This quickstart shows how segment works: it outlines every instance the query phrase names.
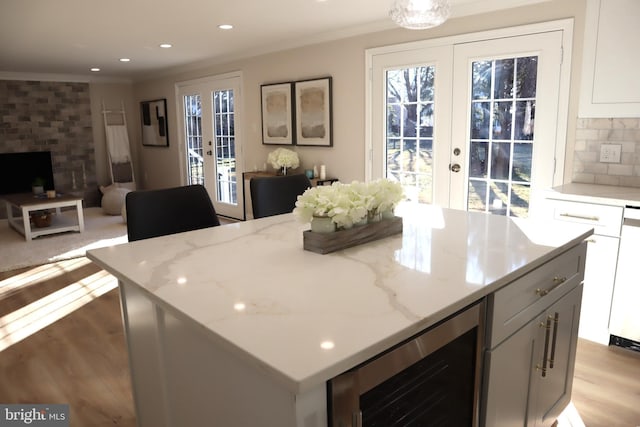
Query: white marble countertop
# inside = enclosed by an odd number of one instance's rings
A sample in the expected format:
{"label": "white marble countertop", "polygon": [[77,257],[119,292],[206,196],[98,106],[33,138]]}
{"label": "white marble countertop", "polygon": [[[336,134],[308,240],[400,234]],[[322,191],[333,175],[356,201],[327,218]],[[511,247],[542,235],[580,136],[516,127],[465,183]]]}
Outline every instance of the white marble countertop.
{"label": "white marble countertop", "polygon": [[547,197],[559,197],[565,200],[571,200],[581,202],[604,204],[619,206],[624,206],[629,205],[640,206],[640,188],[634,187],[626,187],[606,185],[575,183],[571,183],[558,186],[546,191]]}
{"label": "white marble countertop", "polygon": [[140,287],[155,302],[194,322],[222,346],[269,375],[294,393],[303,392],[361,363],[485,296],[578,243],[591,234],[591,228],[577,224],[537,223],[489,215],[429,207],[404,216],[404,234],[325,255],[302,250],[302,233],[309,225],[297,223],[291,214],[277,216],[88,251],[89,258],[122,280]]}

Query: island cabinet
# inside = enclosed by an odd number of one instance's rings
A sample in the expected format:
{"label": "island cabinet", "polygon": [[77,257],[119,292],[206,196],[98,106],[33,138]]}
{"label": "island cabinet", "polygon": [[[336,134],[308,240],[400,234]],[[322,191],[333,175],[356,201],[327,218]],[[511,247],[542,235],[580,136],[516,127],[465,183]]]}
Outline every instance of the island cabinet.
{"label": "island cabinet", "polygon": [[[303,250],[302,234],[308,227],[286,214],[87,251],[90,258],[118,278],[138,426],[143,427],[339,427],[334,420],[333,380],[354,371],[384,374],[380,381],[358,382],[364,406],[347,414],[346,426],[359,425],[359,413],[365,426],[407,424],[369,421],[367,408],[379,409],[377,397],[387,397],[389,380],[404,389],[428,371],[446,372],[434,382],[420,381],[436,403],[467,413],[456,425],[485,426],[547,425],[569,400],[586,240],[594,230],[580,224],[537,223],[533,221],[416,205],[403,213],[403,233],[326,255]],[[383,371],[380,364],[406,353],[420,357],[402,372]],[[453,361],[460,369],[434,369],[435,361]],[[403,399],[401,407],[415,409],[414,400]],[[419,376],[408,370],[419,364]],[[452,421],[444,411],[436,415]]]}
{"label": "island cabinet", "polygon": [[488,296],[487,350],[485,356],[485,368],[483,425],[487,427],[510,427],[521,426],[532,427],[551,426],[570,401],[571,396],[582,292],[582,283],[586,250],[586,243],[569,251],[552,261],[540,267],[508,286]]}

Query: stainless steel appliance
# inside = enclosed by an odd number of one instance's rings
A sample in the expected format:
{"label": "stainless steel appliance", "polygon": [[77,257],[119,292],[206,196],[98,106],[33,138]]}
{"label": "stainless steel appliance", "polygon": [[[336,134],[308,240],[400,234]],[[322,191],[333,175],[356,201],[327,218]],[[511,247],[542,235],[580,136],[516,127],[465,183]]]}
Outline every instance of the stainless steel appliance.
{"label": "stainless steel appliance", "polygon": [[631,348],[640,351],[640,316],[637,311],[640,304],[640,206],[627,205],[624,210],[624,218],[621,235],[610,320],[610,344]]}
{"label": "stainless steel appliance", "polygon": [[328,404],[330,427],[363,427],[420,426],[424,425],[477,426],[481,354],[483,335],[484,303],[479,303],[458,313],[411,339],[349,371],[328,382]]}

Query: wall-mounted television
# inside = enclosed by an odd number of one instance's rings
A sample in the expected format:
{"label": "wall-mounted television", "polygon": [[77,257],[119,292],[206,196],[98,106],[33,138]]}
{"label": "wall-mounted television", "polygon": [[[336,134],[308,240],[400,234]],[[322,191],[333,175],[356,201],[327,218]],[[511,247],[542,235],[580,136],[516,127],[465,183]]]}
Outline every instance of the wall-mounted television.
{"label": "wall-mounted television", "polygon": [[41,178],[45,181],[44,190],[51,190],[55,189],[51,157],[51,151],[34,152],[0,153],[0,194],[28,193],[32,191],[33,180],[37,177]]}

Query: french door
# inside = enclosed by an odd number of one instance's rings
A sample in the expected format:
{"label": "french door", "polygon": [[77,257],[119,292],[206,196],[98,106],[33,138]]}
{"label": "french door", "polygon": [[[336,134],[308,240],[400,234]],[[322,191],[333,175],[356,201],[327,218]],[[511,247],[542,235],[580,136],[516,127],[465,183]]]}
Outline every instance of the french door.
{"label": "french door", "polygon": [[244,217],[243,191],[241,183],[242,147],[242,139],[240,134],[241,104],[240,89],[241,77],[233,75],[182,83],[176,85],[181,114],[179,120],[182,125],[184,160],[184,181],[188,184],[203,184],[209,193],[217,213],[221,215],[240,219]]}
{"label": "french door", "polygon": [[535,188],[551,187],[562,176],[555,168],[558,163],[563,164],[564,135],[558,117],[565,113],[561,96],[563,31],[557,30],[477,41],[466,41],[371,55],[371,178],[385,177],[401,182],[409,199],[421,203],[432,203],[447,207],[521,217],[528,216]]}

